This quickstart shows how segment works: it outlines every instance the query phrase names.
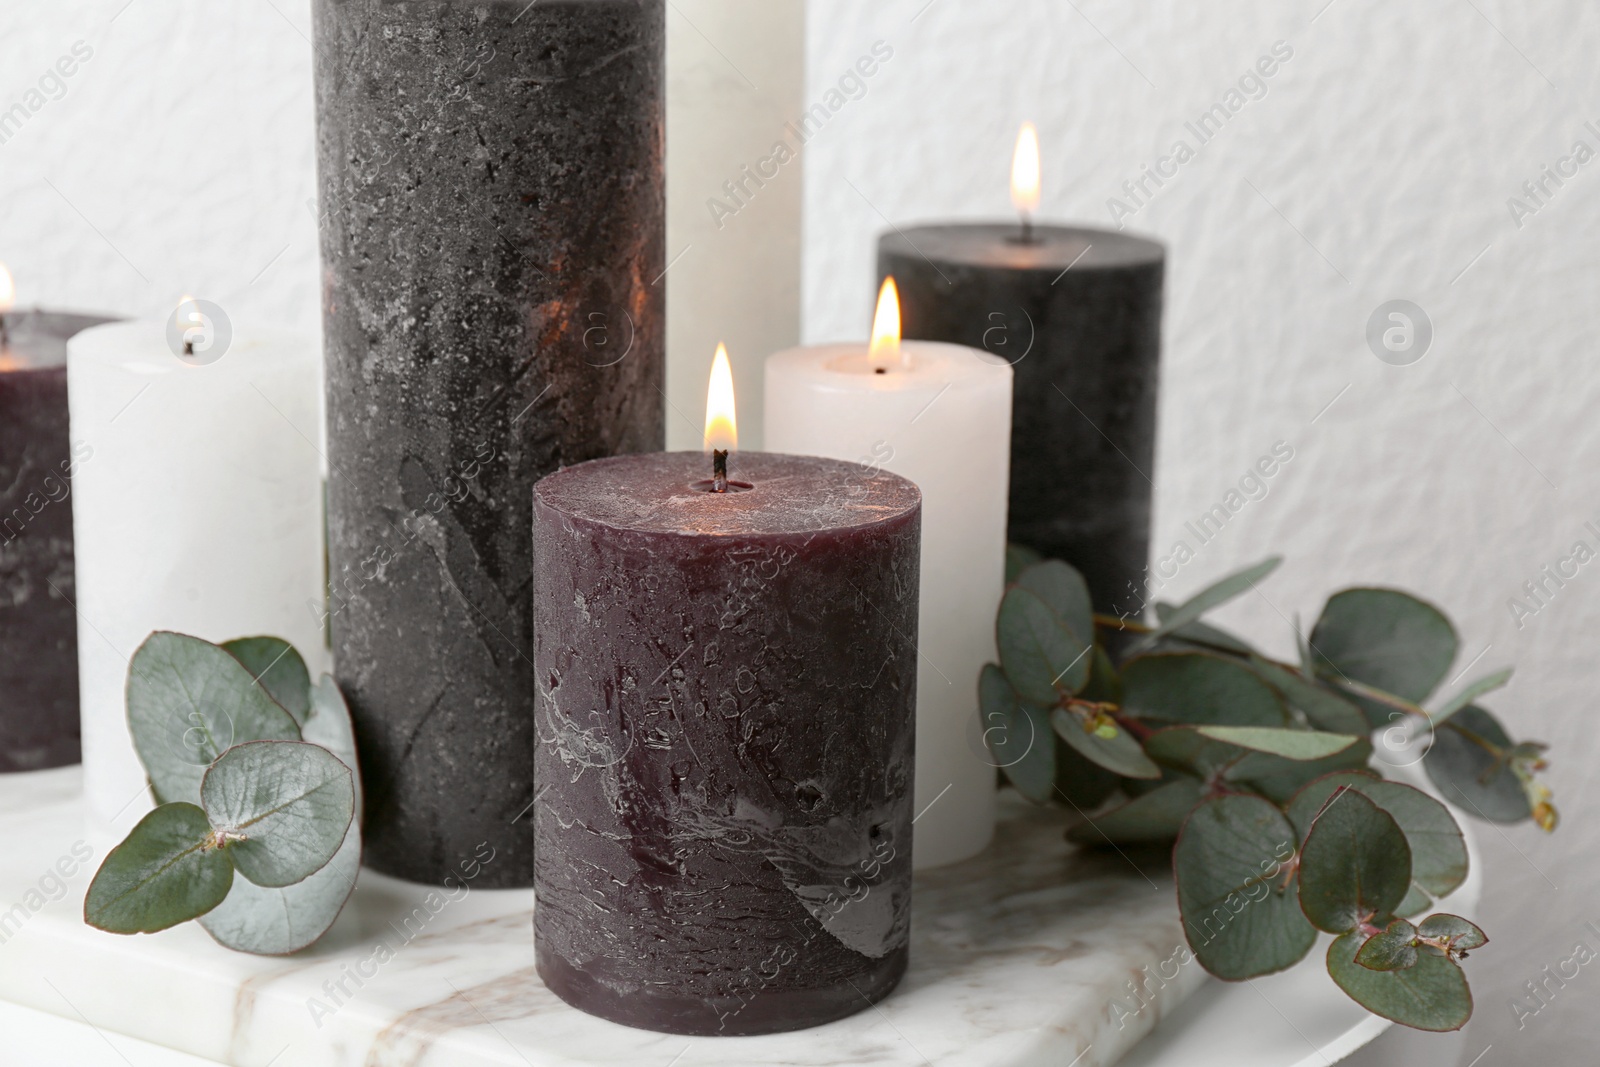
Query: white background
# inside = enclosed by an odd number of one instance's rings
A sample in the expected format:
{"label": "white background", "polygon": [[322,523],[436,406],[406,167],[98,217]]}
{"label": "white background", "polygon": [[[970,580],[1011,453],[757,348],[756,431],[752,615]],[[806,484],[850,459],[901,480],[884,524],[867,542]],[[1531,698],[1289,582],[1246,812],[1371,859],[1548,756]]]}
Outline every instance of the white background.
{"label": "white background", "polygon": [[[1231,622],[1284,651],[1291,618],[1314,619],[1327,592],[1354,583],[1399,584],[1427,596],[1457,620],[1474,674],[1515,662],[1518,679],[1491,703],[1518,733],[1553,742],[1552,782],[1566,823],[1553,839],[1527,827],[1482,833],[1490,870],[1485,923],[1495,941],[1469,962],[1478,1005],[1462,1064],[1574,1063],[1593,1055],[1600,973],[1588,966],[1519,1030],[1508,1001],[1582,940],[1597,948],[1598,805],[1587,766],[1600,756],[1591,661],[1600,608],[1600,563],[1592,564],[1519,629],[1507,601],[1600,519],[1600,421],[1593,416],[1600,160],[1589,163],[1519,228],[1506,201],[1581,138],[1598,150],[1600,12],[1583,0],[1334,0],[1115,3],[1110,0],[811,0],[808,101],[817,99],[879,39],[896,55],[807,147],[804,328],[808,341],[864,336],[870,315],[874,235],[890,222],[1006,214],[1009,149],[1022,119],[1039,123],[1046,172],[1043,216],[1107,225],[1112,198],[1281,39],[1295,54],[1130,224],[1170,246],[1156,538],[1161,555],[1279,440],[1296,456],[1162,592],[1178,598],[1228,569],[1278,551],[1290,560],[1264,593],[1230,610]],[[81,38],[95,54],[0,151],[0,256],[16,270],[22,302],[163,316],[184,291],[222,302],[237,321],[316,328],[318,292],[307,0],[4,0],[0,10],[0,109],[17,100]],[[1394,297],[1422,305],[1436,329],[1431,351],[1411,367],[1381,364],[1363,340],[1368,315]]]}

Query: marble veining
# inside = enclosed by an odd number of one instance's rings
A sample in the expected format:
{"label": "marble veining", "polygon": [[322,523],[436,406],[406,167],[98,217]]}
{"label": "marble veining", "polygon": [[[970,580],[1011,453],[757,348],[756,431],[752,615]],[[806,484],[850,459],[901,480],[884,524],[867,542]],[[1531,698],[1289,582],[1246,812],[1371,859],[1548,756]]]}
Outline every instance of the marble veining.
{"label": "marble veining", "polygon": [[[909,970],[898,990],[871,1010],[812,1030],[762,1037],[684,1037],[650,1033],[597,1020],[563,1004],[533,971],[532,892],[476,888],[467,880],[453,896],[364,871],[351,904],[322,944],[293,958],[256,958],[223,950],[193,924],[156,935],[126,938],[96,932],[81,923],[81,898],[108,842],[87,831],[76,793],[80,771],[68,768],[0,780],[0,826],[8,846],[0,860],[0,997],[240,1067],[580,1067],[833,1067],[837,1065],[1007,1067],[1111,1064],[1204,980],[1196,965],[1174,963],[1181,937],[1172,886],[1159,856],[1082,854],[1061,840],[1061,813],[1035,809],[1006,792],[995,846],[971,862],[916,875]],[[95,855],[69,878],[46,877],[75,843],[90,840]]]}

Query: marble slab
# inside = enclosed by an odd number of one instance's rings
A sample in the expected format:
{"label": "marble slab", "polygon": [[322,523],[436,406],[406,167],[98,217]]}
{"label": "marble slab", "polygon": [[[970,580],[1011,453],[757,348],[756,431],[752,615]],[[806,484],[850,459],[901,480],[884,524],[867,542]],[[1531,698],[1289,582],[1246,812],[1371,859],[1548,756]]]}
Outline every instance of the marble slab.
{"label": "marble slab", "polygon": [[0,779],[0,999],[237,1067],[575,1067],[585,1065],[822,1067],[834,1065],[1005,1067],[1110,1065],[1205,980],[1196,964],[1178,965],[1181,936],[1172,886],[1160,855],[1080,854],[1061,840],[1061,813],[1036,809],[1007,793],[996,846],[974,861],[917,875],[910,972],[893,996],[849,1019],[803,1032],[756,1038],[688,1038],[654,1034],[599,1021],[568,1007],[545,989],[533,970],[531,891],[466,889],[453,900],[364,870],[353,900],[323,943],[292,958],[258,958],[222,950],[194,923],[155,935],[120,937],[89,929],[81,920],[82,895],[114,837],[87,824],[81,810],[79,771],[75,768]]}

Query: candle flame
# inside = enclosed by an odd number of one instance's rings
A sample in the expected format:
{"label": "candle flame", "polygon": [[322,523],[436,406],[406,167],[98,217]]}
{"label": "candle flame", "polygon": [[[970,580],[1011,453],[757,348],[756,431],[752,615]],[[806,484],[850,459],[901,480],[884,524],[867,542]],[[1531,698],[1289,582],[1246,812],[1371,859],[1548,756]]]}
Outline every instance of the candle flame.
{"label": "candle flame", "polygon": [[736,404],[730,363],[725,345],[719,344],[712,367],[708,391],[703,447],[707,451],[734,451],[737,447]]}
{"label": "candle flame", "polygon": [[901,341],[902,329],[901,312],[897,284],[891,275],[886,278],[881,288],[875,314],[869,350],[869,363],[875,371],[884,372],[902,363]]}
{"label": "candle flame", "polygon": [[203,315],[200,310],[197,300],[192,295],[184,294],[178,301],[176,307],[177,321],[182,325],[197,325],[203,323]]}
{"label": "candle flame", "polygon": [[0,263],[0,314],[4,314],[12,310],[15,304],[16,291],[13,276],[4,263]]}
{"label": "candle flame", "polygon": [[1031,214],[1038,209],[1040,201],[1040,151],[1037,130],[1033,122],[1025,122],[1019,133],[1014,154],[1011,182],[1011,195],[1014,206],[1025,215]]}

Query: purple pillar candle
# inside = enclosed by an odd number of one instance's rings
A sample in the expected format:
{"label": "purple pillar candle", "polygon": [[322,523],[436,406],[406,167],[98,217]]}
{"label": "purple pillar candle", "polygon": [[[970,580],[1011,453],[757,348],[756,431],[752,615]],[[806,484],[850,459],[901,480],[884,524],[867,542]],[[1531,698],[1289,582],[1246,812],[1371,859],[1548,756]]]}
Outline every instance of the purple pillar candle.
{"label": "purple pillar candle", "polygon": [[910,912],[912,791],[921,497],[915,485],[899,476],[821,458],[756,453],[734,457],[728,494],[710,493],[711,459],[696,453],[659,453],[590,461],[547,476],[534,489],[537,706],[535,933],[538,972],[555,993],[583,1011],[627,1025],[681,1034],[757,1034],[814,1026],[861,1011],[891,991],[906,967]]}
{"label": "purple pillar candle", "polygon": [[0,695],[0,773],[42,769],[78,763],[80,743],[72,513],[69,475],[87,456],[76,455],[69,444],[65,342],[78,331],[110,320],[101,317],[35,310],[0,314]]}

